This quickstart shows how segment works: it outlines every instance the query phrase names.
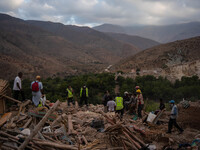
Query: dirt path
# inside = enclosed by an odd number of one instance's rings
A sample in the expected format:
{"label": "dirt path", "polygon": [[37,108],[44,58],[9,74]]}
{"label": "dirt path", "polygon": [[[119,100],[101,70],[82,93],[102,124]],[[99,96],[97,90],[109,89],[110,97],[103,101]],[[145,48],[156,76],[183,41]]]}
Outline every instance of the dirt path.
{"label": "dirt path", "polygon": [[117,81],[118,76],[116,74],[115,77],[115,90],[114,88],[115,94],[119,93],[120,86],[119,85]]}

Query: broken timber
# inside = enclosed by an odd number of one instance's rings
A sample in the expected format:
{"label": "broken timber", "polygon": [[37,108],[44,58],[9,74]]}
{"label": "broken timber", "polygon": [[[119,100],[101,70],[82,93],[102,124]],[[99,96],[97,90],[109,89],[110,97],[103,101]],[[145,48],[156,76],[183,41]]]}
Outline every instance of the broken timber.
{"label": "broken timber", "polygon": [[23,150],[28,144],[31,139],[35,136],[45,123],[49,116],[49,114],[50,116],[52,112],[57,108],[60,103],[60,102],[58,99],[57,101],[53,106],[46,114],[42,119],[36,126],[32,132],[26,139],[23,143],[19,148],[19,150]]}

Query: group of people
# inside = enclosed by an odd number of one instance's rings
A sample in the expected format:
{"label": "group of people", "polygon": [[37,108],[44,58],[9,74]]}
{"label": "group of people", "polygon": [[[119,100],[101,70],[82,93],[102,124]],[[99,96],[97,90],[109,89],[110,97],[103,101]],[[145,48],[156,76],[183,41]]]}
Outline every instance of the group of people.
{"label": "group of people", "polygon": [[[107,112],[115,112],[119,114],[121,119],[123,118],[124,111],[131,111],[136,114],[136,111],[139,119],[142,119],[142,117],[144,106],[144,101],[142,93],[139,86],[135,86],[135,92],[132,94],[127,93],[129,92],[124,92],[124,96],[123,97],[119,95],[119,93],[118,92],[113,100],[113,98],[109,93],[109,91],[106,91],[103,98],[104,111]],[[33,104],[37,107],[40,106],[41,100],[44,96],[43,89],[43,85],[41,81],[41,77],[40,76],[36,76],[36,80],[31,83],[32,95],[32,100]],[[172,100],[168,103],[170,103],[171,111],[170,119],[168,125],[168,129],[167,133],[171,133],[171,131],[174,125],[182,134],[184,130],[177,124],[176,119],[178,115],[178,110],[174,100]],[[13,97],[18,100],[19,99],[19,95],[21,95],[22,99],[22,101],[25,101],[25,98],[24,93],[22,87],[21,79],[24,73],[20,72],[19,72],[17,77],[15,78],[13,88]],[[87,107],[88,105],[88,89],[85,84],[80,90],[80,105],[81,107],[83,103],[83,101]],[[74,92],[73,88],[69,85],[66,90],[66,93],[68,105],[70,105],[70,103],[75,104],[74,97]],[[160,99],[160,111],[161,111],[166,108],[165,107],[165,106],[162,99]]]}
{"label": "group of people", "polygon": [[[137,114],[139,119],[142,119],[142,117],[144,106],[144,101],[142,93],[139,86],[136,86],[135,88],[136,92],[132,94],[127,93],[129,92],[124,92],[124,96],[122,97],[117,93],[114,99],[110,95],[108,91],[105,92],[103,99],[104,111],[107,112],[115,112],[119,114],[120,114],[121,120],[125,111],[133,112],[135,115],[137,111]],[[178,110],[174,100],[170,100],[169,102],[171,110],[170,118],[168,124],[168,129],[167,133],[171,133],[171,131],[174,125],[179,131],[179,133],[182,133],[184,130],[178,125],[176,121],[178,114]],[[161,97],[160,99],[160,103],[159,110],[155,111],[156,115],[159,111],[165,110],[165,105]]]}
{"label": "group of people", "polygon": [[[87,107],[88,105],[88,95],[89,97],[88,93],[88,89],[85,84],[82,88],[81,86],[80,93],[80,104],[78,105],[82,106],[83,105],[83,101]],[[74,92],[73,88],[69,85],[67,89],[66,90],[66,94],[68,105],[69,106],[71,102],[74,106],[75,103],[74,98]]]}
{"label": "group of people", "polygon": [[[43,87],[43,85],[41,81],[41,77],[40,76],[36,76],[36,80],[31,83],[31,87],[30,87],[32,91],[32,101],[33,103],[36,107],[41,106],[42,101],[41,101],[44,96]],[[25,97],[24,92],[22,88],[22,84],[21,80],[23,76],[23,73],[21,72],[19,72],[17,77],[15,78],[13,88],[13,95],[14,99],[18,100],[19,99],[19,95],[21,95],[22,99],[22,101],[25,101]],[[88,106],[88,89],[85,84],[80,90],[80,103],[81,107],[84,101],[86,103],[84,104]],[[70,103],[75,104],[74,99],[74,91],[70,85],[69,85],[66,90],[66,94],[68,105],[70,105]]]}
{"label": "group of people", "polygon": [[123,117],[124,111],[129,111],[136,114],[137,111],[138,117],[140,119],[142,119],[142,115],[144,106],[144,102],[142,93],[139,86],[136,86],[135,89],[136,90],[133,94],[129,94],[127,91],[125,92],[123,98],[118,92],[116,95],[114,99],[113,98],[109,93],[109,91],[106,91],[103,98],[104,111],[107,112],[107,111],[112,112],[116,111],[116,113],[120,113],[121,118]]}

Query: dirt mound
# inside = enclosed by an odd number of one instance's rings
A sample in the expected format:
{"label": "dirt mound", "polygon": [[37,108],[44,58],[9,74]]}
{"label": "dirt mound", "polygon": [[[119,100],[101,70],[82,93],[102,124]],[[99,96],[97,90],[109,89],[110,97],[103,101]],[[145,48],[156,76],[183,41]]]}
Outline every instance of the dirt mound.
{"label": "dirt mound", "polygon": [[178,122],[180,122],[180,123],[183,127],[187,127],[197,129],[199,130],[200,128],[200,116],[199,118],[200,110],[200,101],[196,102],[190,102],[190,107],[186,108],[188,109],[183,108],[179,103],[178,109],[179,107],[179,111]]}

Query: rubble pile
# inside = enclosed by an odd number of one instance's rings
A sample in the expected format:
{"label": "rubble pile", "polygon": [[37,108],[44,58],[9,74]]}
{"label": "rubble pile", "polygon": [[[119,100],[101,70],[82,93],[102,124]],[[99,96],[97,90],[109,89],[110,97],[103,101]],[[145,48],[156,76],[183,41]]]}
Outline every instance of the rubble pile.
{"label": "rubble pile", "polygon": [[[58,101],[52,105],[50,109],[43,107],[36,108],[32,105],[30,99],[24,103],[18,103],[18,110],[8,112],[3,115],[0,119],[1,124],[0,125],[1,128],[0,133],[0,149],[25,149],[23,148],[31,149],[82,149],[139,149],[145,146],[145,144],[143,140],[134,133],[138,132],[132,128],[126,126],[126,122],[120,120],[117,115],[110,115],[103,112],[104,106],[102,105],[91,105],[87,107],[85,106],[80,108],[77,104],[74,106],[68,106],[65,101],[61,103]],[[47,100],[47,104],[50,105],[50,104]],[[120,142],[121,138],[123,142]],[[113,138],[115,139],[113,142]]]}
{"label": "rubble pile", "polygon": [[[36,149],[41,150],[45,149],[52,150],[56,149],[85,150],[102,150],[106,149],[115,150],[124,150],[151,149],[177,149],[180,144],[189,143],[195,143],[198,149],[200,136],[200,130],[188,128],[185,124],[182,124],[185,130],[181,137],[174,130],[173,134],[166,134],[168,125],[167,122],[169,112],[165,111],[159,112],[153,119],[148,117],[152,115],[152,114],[146,112],[142,120],[136,120],[134,116],[126,112],[122,120],[119,115],[112,113],[103,113],[104,107],[103,105],[92,105],[79,107],[77,102],[73,105],[68,106],[67,102],[60,102],[59,100],[54,103],[50,103],[50,101],[46,100],[46,106],[35,108],[29,99],[23,103],[6,96],[6,98],[19,104],[18,105],[17,109],[12,110],[11,107],[9,112],[3,114],[0,120],[0,149],[32,149]],[[184,113],[189,111],[191,107],[184,108],[180,104],[180,115],[184,115]],[[192,107],[195,104],[191,103]]]}

